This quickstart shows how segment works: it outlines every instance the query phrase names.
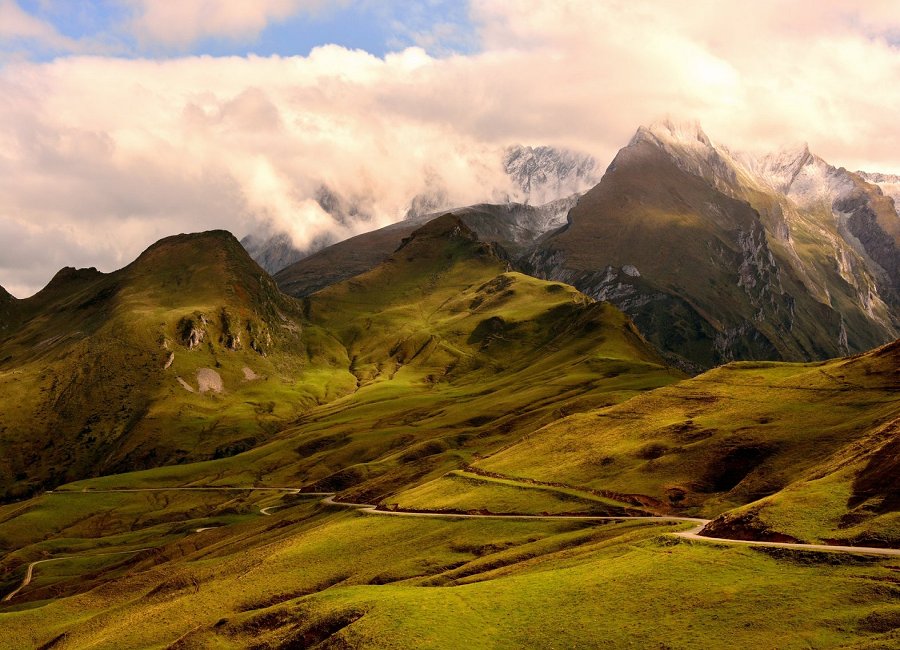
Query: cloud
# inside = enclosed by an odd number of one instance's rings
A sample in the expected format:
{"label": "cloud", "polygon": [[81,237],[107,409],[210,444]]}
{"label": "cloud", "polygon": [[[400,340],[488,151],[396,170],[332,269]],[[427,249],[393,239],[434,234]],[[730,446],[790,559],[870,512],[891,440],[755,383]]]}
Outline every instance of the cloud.
{"label": "cloud", "polygon": [[76,49],[76,41],[60,34],[54,26],[33,16],[22,9],[15,0],[0,0],[0,51],[9,49],[11,45],[16,43],[21,44],[28,43],[33,47],[45,48],[62,51],[70,51]]}
{"label": "cloud", "polygon": [[[0,230],[6,235],[26,226],[33,256],[27,265],[4,246],[0,253],[0,283],[34,291],[63,264],[89,263],[108,271],[127,262],[158,236],[222,226],[240,235],[265,226],[288,231],[299,246],[325,238],[342,238],[400,218],[415,194],[441,190],[457,205],[490,199],[508,188],[499,163],[501,150],[511,143],[563,146],[593,154],[604,166],[640,125],[666,115],[699,120],[712,138],[739,149],[770,150],[801,139],[834,165],[900,173],[900,133],[894,123],[894,107],[900,105],[900,52],[891,39],[900,24],[900,5],[889,1],[852,9],[842,2],[799,0],[757,3],[539,0],[476,0],[469,8],[479,50],[435,58],[416,46],[381,57],[336,46],[317,47],[307,57],[185,57],[162,60],[74,56],[45,63],[14,63],[0,69]],[[244,3],[254,15],[241,30],[229,32],[228,20],[212,21],[220,35],[246,33],[290,10],[315,10],[313,3]],[[334,220],[314,200],[324,186],[361,208],[357,219]],[[184,1],[163,6],[188,6],[193,17],[200,4]]]}
{"label": "cloud", "polygon": [[136,12],[131,28],[140,41],[171,47],[184,48],[199,40],[207,38],[220,38],[244,42],[252,41],[272,22],[282,21],[300,12],[313,13],[320,11],[328,5],[325,0],[133,0]]}

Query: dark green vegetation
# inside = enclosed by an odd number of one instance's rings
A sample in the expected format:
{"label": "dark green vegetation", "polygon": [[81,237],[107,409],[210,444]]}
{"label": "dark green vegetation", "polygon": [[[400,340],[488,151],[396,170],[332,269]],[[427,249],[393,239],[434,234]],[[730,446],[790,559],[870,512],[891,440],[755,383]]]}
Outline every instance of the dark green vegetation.
{"label": "dark green vegetation", "polygon": [[518,257],[548,228],[546,224],[550,216],[574,206],[574,198],[559,200],[543,206],[533,206],[516,203],[509,203],[502,205],[482,204],[416,217],[347,239],[302,259],[276,273],[275,280],[285,293],[298,297],[305,297],[317,291],[370,270],[387,259],[416,229],[440,215],[450,214],[459,219],[483,241],[496,242],[513,258]]}
{"label": "dark green vegetation", "polygon": [[352,390],[354,382],[350,374],[335,372],[323,379],[317,372],[341,363],[339,346],[301,336],[301,304],[280,293],[272,280],[251,261],[235,239],[226,231],[167,238],[152,246],[132,264],[116,273],[102,274],[93,269],[62,269],[38,295],[12,303],[0,337],[0,393],[4,397],[0,418],[0,493],[7,500],[84,476],[232,454],[258,444],[312,405]]}
{"label": "dark green vegetation", "polygon": [[446,215],[414,231],[381,265],[299,301],[282,295],[226,232],[169,238],[118,273],[68,272],[31,300],[0,303],[8,333],[0,342],[5,462],[8,500],[51,485],[56,489],[0,506],[0,595],[15,590],[34,561],[33,581],[0,607],[0,647],[17,648],[670,647],[888,648],[898,644],[897,561],[893,558],[736,547],[684,540],[667,534],[692,524],[643,520],[617,521],[464,519],[359,512],[287,490],[240,489],[250,486],[336,492],[338,500],[378,504],[386,510],[483,513],[633,515],[664,513],[707,515],[720,536],[897,545],[898,343],[852,358],[813,364],[735,363],[690,379],[668,366],[616,307],[595,302],[572,287],[511,271],[502,248],[479,240],[459,216]]}

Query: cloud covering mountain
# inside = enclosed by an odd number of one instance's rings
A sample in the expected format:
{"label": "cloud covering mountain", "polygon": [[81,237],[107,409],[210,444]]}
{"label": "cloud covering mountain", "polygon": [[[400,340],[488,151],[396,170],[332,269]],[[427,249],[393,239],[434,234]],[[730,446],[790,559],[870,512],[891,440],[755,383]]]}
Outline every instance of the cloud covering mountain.
{"label": "cloud covering mountain", "polygon": [[[435,17],[405,41],[423,44],[377,56],[360,49],[324,44],[305,55],[247,55],[159,54],[160,40],[122,54],[113,34],[69,37],[8,0],[0,5],[10,17],[0,50],[0,237],[17,243],[0,251],[0,284],[22,297],[42,286],[61,265],[91,262],[111,271],[163,234],[226,227],[240,236],[262,225],[287,232],[298,249],[320,238],[339,239],[403,218],[411,198],[438,187],[455,206],[492,199],[491,193],[509,183],[501,162],[504,149],[514,143],[563,147],[591,154],[604,166],[636,125],[669,113],[700,119],[713,137],[725,139],[741,149],[774,149],[785,140],[804,140],[825,158],[848,168],[879,172],[900,172],[900,136],[886,107],[900,105],[900,7],[890,2],[872,2],[855,9],[838,2],[691,3],[685,6],[664,2],[560,2],[474,0],[467,11],[475,47],[449,53],[440,34],[459,34]],[[240,17],[208,7],[204,31],[169,33],[180,44],[208,38],[237,40],[262,51],[266,27],[292,15],[313,17],[317,3],[269,2],[239,29]],[[342,197],[367,204],[368,220],[335,221],[314,198],[323,184]],[[148,35],[159,6],[146,1],[138,7]],[[48,61],[28,54],[52,43],[59,56]]]}

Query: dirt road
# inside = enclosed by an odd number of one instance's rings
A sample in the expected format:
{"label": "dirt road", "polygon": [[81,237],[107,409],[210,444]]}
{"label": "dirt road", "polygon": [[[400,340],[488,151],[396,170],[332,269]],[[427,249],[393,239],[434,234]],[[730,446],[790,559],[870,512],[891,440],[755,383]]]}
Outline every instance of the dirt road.
{"label": "dirt road", "polygon": [[[302,492],[301,488],[279,487],[216,487],[126,488],[114,489],[47,492],[56,495],[73,495],[97,493],[129,492],[196,491],[231,491],[235,492],[266,491],[315,497],[323,497],[320,502],[324,505],[354,509],[364,514],[403,517],[456,519],[532,520],[554,521],[565,520],[596,521],[626,521],[637,520],[667,522],[687,522],[696,524],[692,529],[668,534],[684,539],[709,543],[792,549],[813,551],[888,556],[900,556],[900,549],[872,547],[772,542],[722,538],[705,536],[698,534],[711,521],[699,518],[671,516],[634,516],[522,515],[476,514],[436,512],[419,512],[380,510],[374,505],[335,501],[335,493],[315,492]],[[96,557],[106,555],[131,554],[151,549],[144,549],[92,555],[66,556],[35,561],[28,565],[25,577],[19,587],[4,597],[1,602],[8,602],[32,581],[35,566],[42,563],[74,558]],[[272,510],[286,506],[277,505],[259,509],[260,515],[271,516]],[[198,528],[194,532],[209,530],[214,527]]]}

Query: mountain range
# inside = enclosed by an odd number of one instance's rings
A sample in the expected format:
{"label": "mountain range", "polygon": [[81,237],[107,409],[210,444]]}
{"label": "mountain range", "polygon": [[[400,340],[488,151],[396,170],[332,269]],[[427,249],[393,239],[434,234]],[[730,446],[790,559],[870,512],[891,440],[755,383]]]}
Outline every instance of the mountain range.
{"label": "mountain range", "polygon": [[[566,202],[595,183],[598,178],[596,159],[586,154],[556,147],[514,145],[505,149],[499,162],[507,182],[487,192],[485,199],[502,197],[502,202],[513,210],[520,210],[522,205],[552,205],[546,209],[553,215],[544,226],[544,230],[562,224],[568,207]],[[295,246],[290,235],[285,232],[262,229],[244,236],[241,242],[253,258],[267,271],[274,274],[294,263],[336,243],[334,236],[326,235],[317,238],[301,250]],[[371,222],[374,218],[376,200],[372,197],[344,197],[322,184],[314,197],[320,208],[331,217],[337,226],[344,227]],[[404,219],[409,222],[405,228],[396,223],[406,237],[416,226],[437,215],[439,211],[454,208],[449,195],[437,173],[428,175],[427,189],[410,198]],[[534,231],[534,218],[525,210],[521,225],[523,229]]]}
{"label": "mountain range", "polygon": [[[892,192],[892,177],[862,175],[831,166],[802,145],[765,156],[744,155],[712,142],[698,125],[666,122],[640,128],[627,146],[619,152],[598,184],[588,192],[536,208],[555,217],[534,223],[535,208],[513,204],[502,206],[479,205],[455,211],[483,238],[507,246],[511,265],[537,277],[570,283],[592,297],[614,303],[634,320],[643,334],[673,362],[691,371],[736,359],[813,360],[862,351],[897,337],[900,319],[900,218],[892,198],[873,179]],[[339,243],[280,271],[275,277],[285,291],[299,297],[362,271],[383,260],[413,227],[402,222]],[[571,206],[564,224],[560,213]]]}
{"label": "mountain range", "polygon": [[[65,268],[38,294],[22,300],[0,290],[0,648],[650,647],[894,648],[898,642],[897,557],[900,552],[900,341],[896,334],[896,218],[888,179],[835,169],[802,147],[754,158],[712,143],[697,126],[666,123],[640,129],[592,190],[536,205],[526,201],[436,210],[329,246],[270,276],[229,232],[215,231],[166,237],[119,271]],[[533,151],[515,165],[521,172],[543,155]]]}

